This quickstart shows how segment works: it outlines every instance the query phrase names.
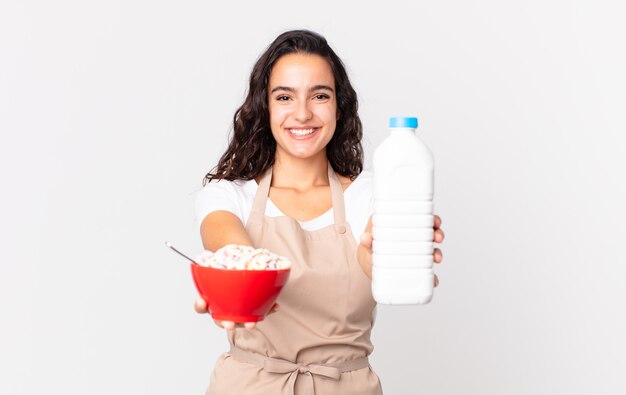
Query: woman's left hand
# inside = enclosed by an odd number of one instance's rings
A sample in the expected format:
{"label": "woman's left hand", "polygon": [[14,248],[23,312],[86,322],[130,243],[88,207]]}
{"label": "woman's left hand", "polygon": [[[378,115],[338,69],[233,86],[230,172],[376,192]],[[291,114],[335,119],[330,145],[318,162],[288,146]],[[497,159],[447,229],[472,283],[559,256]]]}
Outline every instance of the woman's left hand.
{"label": "woman's left hand", "polygon": [[[441,219],[438,215],[434,215],[434,234],[433,241],[438,244],[442,242],[445,237],[444,232],[440,229],[441,223]],[[437,264],[441,264],[443,257],[441,250],[438,248],[434,248],[433,257],[433,261]],[[434,278],[434,286],[437,287],[439,283],[438,277],[435,273]]]}
{"label": "woman's left hand", "polygon": [[[372,265],[372,222],[370,217],[364,233],[361,236],[359,245],[357,249],[357,258],[365,274],[371,279]],[[434,231],[433,242],[439,244],[445,239],[444,233],[441,228],[441,219],[438,215],[434,215]],[[442,251],[438,248],[434,248],[433,256],[433,260],[436,264],[440,264],[443,258]],[[435,273],[434,280],[434,286],[437,287],[440,281]]]}

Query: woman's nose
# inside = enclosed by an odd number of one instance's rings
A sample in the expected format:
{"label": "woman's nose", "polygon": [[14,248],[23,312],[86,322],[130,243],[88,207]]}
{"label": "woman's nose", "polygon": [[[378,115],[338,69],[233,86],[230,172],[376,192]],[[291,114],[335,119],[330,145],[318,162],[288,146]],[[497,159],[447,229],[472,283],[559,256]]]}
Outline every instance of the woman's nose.
{"label": "woman's nose", "polygon": [[301,122],[305,122],[311,119],[312,117],[312,112],[310,108],[309,107],[309,103],[305,100],[306,101],[301,101],[298,105],[294,114],[297,121]]}

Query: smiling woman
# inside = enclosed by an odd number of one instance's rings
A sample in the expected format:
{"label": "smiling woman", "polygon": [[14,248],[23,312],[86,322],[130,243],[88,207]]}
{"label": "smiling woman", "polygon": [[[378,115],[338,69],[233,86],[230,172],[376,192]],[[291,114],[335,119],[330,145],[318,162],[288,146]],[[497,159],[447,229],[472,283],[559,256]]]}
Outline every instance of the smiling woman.
{"label": "smiling woman", "polygon": [[[228,331],[230,350],[221,356],[213,372],[207,395],[239,394],[305,394],[380,395],[382,391],[378,377],[370,367],[368,357],[373,349],[370,337],[376,305],[371,292],[371,251],[372,176],[363,170],[362,133],[356,96],[341,62],[322,36],[308,31],[290,31],[279,36],[259,59],[253,69],[248,95],[234,117],[234,135],[216,168],[205,177],[204,184],[196,199],[197,216],[205,249],[214,251],[228,244],[242,244],[267,249],[290,260],[292,264],[290,276],[276,302],[281,306],[259,323],[215,322]],[[200,314],[208,311],[205,301],[198,300],[195,307]],[[444,235],[436,228],[434,241],[441,241]]]}
{"label": "smiling woman", "polygon": [[[276,144],[270,124],[270,98],[289,101],[295,93],[296,88],[302,89],[303,76],[297,73],[297,67],[321,65],[326,72],[329,68],[331,73],[324,76],[327,80],[319,80],[304,89],[314,89],[311,99],[319,100],[325,95],[332,97],[336,107],[335,113],[336,121],[335,130],[326,148],[328,161],[339,174],[353,180],[363,171],[362,126],[358,113],[357,95],[350,82],[346,71],[341,60],[320,35],[305,31],[290,31],[279,36],[260,57],[252,70],[248,92],[244,102],[234,115],[233,136],[226,151],[219,160],[215,169],[207,174],[204,181],[205,185],[212,180],[225,179],[230,181],[256,179],[274,164]],[[281,63],[285,66],[287,62],[281,62],[283,57],[309,60],[291,65],[295,86],[288,85],[289,80],[281,81],[269,81],[280,77],[274,72]],[[287,74],[279,78],[288,78]]]}
{"label": "smiling woman", "polygon": [[329,65],[321,56],[297,53],[284,56],[277,61],[272,71],[269,82],[270,94],[268,99],[269,103],[270,123],[272,134],[277,143],[277,148],[275,156],[277,162],[283,161],[285,156],[291,156],[292,160],[296,158],[318,158],[325,163],[326,157],[324,149],[331,139],[335,131],[337,112],[333,73]]}

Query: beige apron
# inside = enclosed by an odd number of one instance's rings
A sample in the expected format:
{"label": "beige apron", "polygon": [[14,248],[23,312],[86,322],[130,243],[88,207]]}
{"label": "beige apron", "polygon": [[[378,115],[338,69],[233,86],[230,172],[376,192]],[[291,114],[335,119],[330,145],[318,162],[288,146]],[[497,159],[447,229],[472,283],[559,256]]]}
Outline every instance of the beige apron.
{"label": "beige apron", "polygon": [[213,371],[207,395],[292,395],[378,395],[382,393],[378,377],[370,367],[367,357],[373,349],[370,339],[375,302],[372,297],[370,281],[363,272],[356,258],[356,242],[346,221],[342,187],[329,163],[328,171],[334,218],[334,224],[315,231],[304,231],[296,220],[289,217],[266,217],[265,212],[271,181],[271,168],[260,181],[246,229],[255,247],[261,247],[290,258],[292,265],[290,276],[277,301],[281,310],[268,316],[253,330],[238,328],[229,334],[231,350],[220,357]]}

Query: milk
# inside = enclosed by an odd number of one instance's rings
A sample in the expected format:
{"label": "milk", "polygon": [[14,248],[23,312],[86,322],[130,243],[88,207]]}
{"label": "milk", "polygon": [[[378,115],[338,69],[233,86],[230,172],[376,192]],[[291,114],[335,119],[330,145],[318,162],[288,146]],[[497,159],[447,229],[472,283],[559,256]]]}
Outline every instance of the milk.
{"label": "milk", "polygon": [[374,184],[373,243],[372,291],[375,300],[382,304],[426,304],[432,299],[434,282],[433,263],[433,225],[434,159],[432,153],[416,134],[417,118],[393,117],[390,120],[390,134],[375,151],[373,158]]}

